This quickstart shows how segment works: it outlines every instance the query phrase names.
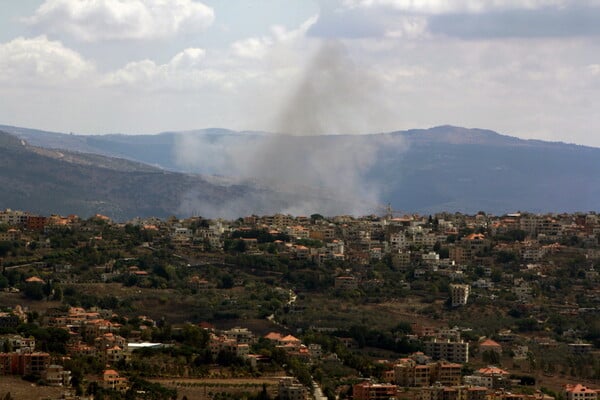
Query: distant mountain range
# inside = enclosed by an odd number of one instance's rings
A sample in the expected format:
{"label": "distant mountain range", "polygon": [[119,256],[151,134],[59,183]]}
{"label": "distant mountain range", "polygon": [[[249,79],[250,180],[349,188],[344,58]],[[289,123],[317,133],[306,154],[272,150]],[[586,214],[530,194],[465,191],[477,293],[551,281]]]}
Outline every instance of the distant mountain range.
{"label": "distant mountain range", "polygon": [[317,212],[331,214],[376,212],[381,205],[390,203],[393,208],[407,212],[432,213],[438,211],[476,212],[480,210],[497,214],[514,211],[551,212],[591,211],[600,209],[600,149],[569,144],[520,139],[485,130],[449,126],[369,135],[292,136],[213,129],[184,132],[167,132],[155,135],[124,135],[118,134],[89,136],[57,133],[0,125],[0,130],[13,135],[2,134],[0,207],[31,209],[41,212],[78,212],[84,215],[101,212],[120,218],[138,215],[179,215],[198,213],[208,216],[240,216],[246,214],[283,212],[306,213]]}
{"label": "distant mountain range", "polygon": [[[8,208],[26,210],[45,215],[56,213],[65,215],[76,214],[85,217],[100,213],[119,220],[125,220],[138,216],[145,217],[149,216],[166,217],[172,215],[197,215],[204,211],[216,214],[232,212],[229,217],[246,214],[256,210],[265,213],[271,210],[261,205],[261,200],[266,197],[271,199],[271,206],[286,207],[285,196],[257,186],[232,184],[212,178],[169,171],[127,160],[64,150],[53,150],[32,146],[22,139],[0,131],[0,209]],[[225,210],[223,204],[231,206]],[[248,206],[242,199],[248,199]]]}

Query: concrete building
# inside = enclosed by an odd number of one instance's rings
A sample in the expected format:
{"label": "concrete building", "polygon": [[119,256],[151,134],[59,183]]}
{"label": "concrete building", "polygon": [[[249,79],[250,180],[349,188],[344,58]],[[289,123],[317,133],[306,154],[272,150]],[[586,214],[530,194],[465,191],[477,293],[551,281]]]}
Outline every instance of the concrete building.
{"label": "concrete building", "polygon": [[394,366],[394,383],[400,386],[411,387],[424,387],[436,384],[451,386],[461,384],[461,375],[462,365],[460,364],[443,362],[429,363],[422,365],[417,364],[413,359],[404,359],[399,363]]}
{"label": "concrete building", "polygon": [[300,382],[295,381],[293,377],[285,377],[279,381],[278,390],[278,396],[280,400],[306,400],[308,393],[306,387],[299,383]]}
{"label": "concrete building", "polygon": [[18,353],[15,352],[11,353],[0,353],[0,375],[30,375],[41,376],[43,372],[47,369],[50,364],[50,355],[47,353],[38,352]]}
{"label": "concrete building", "polygon": [[69,387],[71,384],[71,371],[65,370],[62,365],[49,365],[47,369],[42,373],[42,379],[50,386],[58,386]]}
{"label": "concrete building", "polygon": [[424,353],[437,360],[444,360],[456,363],[466,363],[469,359],[469,343],[462,341],[441,340],[439,339],[435,338],[432,340],[424,343]]}
{"label": "concrete building", "polygon": [[123,392],[127,391],[128,387],[128,382],[127,378],[123,377],[116,371],[111,369],[108,369],[103,372],[102,380],[100,384],[104,389],[108,389]]}
{"label": "concrete building", "polygon": [[598,400],[599,391],[587,387],[580,384],[570,385],[572,384],[566,384],[563,389],[563,393],[566,399],[567,400]]}
{"label": "concrete building", "polygon": [[450,293],[451,303],[452,307],[456,307],[466,305],[467,303],[470,292],[470,286],[466,284],[450,284]]}
{"label": "concrete building", "polygon": [[495,341],[491,339],[487,339],[485,340],[479,344],[479,348],[480,352],[494,352],[501,356],[502,352],[502,346],[498,343]]}
{"label": "concrete building", "polygon": [[368,382],[364,382],[353,385],[353,400],[387,400],[391,398],[396,398],[398,389],[397,385],[387,384],[382,384]]}

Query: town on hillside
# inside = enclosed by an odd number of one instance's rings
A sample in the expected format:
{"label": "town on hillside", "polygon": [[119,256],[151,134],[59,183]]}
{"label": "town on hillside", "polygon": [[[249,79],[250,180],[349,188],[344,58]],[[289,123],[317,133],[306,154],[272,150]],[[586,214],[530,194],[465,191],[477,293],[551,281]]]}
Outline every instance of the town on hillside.
{"label": "town on hillside", "polygon": [[174,399],[387,400],[598,400],[600,390],[600,216],[596,212],[540,215],[522,212],[502,215],[447,213],[408,215],[331,216],[253,215],[231,220],[201,218],[137,218],[123,223],[99,214],[86,219],[73,215],[40,216],[23,210],[0,210],[0,399]]}

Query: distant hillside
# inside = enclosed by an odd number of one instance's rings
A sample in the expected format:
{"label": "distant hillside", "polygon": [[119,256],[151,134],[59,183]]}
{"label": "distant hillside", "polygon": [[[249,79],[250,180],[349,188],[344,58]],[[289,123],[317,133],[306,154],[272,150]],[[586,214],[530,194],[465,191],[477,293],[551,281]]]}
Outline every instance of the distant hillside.
{"label": "distant hillside", "polygon": [[[214,129],[186,132],[168,132],[156,135],[112,135],[88,136],[59,134],[11,127],[3,128],[38,146],[83,151],[129,159],[174,171],[256,179],[274,178],[278,184],[292,182],[287,192],[301,196],[308,192],[307,187],[334,185],[345,186],[344,191],[336,187],[328,197],[350,202],[355,193],[362,205],[367,203],[374,211],[376,205],[391,203],[395,209],[413,212],[429,213],[443,210],[473,212],[481,210],[498,214],[518,210],[539,212],[600,210],[600,149],[574,145],[533,140],[523,140],[487,130],[441,126],[433,128],[369,135],[309,136],[295,137]],[[327,212],[356,210],[352,207],[336,208],[334,204],[320,203]],[[318,212],[319,203],[311,203],[310,211]],[[279,211],[273,204],[265,204],[266,209]]]}
{"label": "distant hillside", "polygon": [[[285,207],[284,196],[279,196],[266,190],[242,185],[226,185],[219,182],[209,182],[203,177],[167,171],[124,160],[67,151],[51,151],[30,146],[24,140],[0,131],[0,209],[9,208],[27,210],[47,215],[51,213],[76,214],[84,217],[100,213],[122,220],[138,216],[156,216],[183,215],[227,212],[244,214],[255,210],[266,211],[261,202],[265,198],[270,198],[270,205]],[[248,199],[247,204],[239,199]]]}
{"label": "distant hillside", "polygon": [[176,171],[206,173],[205,171],[190,170],[182,167],[177,161],[175,151],[178,138],[182,135],[197,135],[209,137],[233,134],[233,131],[215,128],[183,132],[165,132],[154,135],[128,135],[118,134],[96,135],[84,135],[68,134],[0,125],[0,130],[17,136],[25,140],[32,145],[52,149],[64,149],[78,152],[98,154],[110,157],[122,158],[137,161],[165,169]]}
{"label": "distant hillside", "polygon": [[482,210],[498,214],[518,210],[538,212],[581,211],[600,211],[600,149],[581,146],[518,139],[483,130],[470,130],[452,127],[439,127],[424,131],[411,131],[401,134],[409,137],[410,148],[399,161],[391,155],[378,165],[374,173],[387,182],[387,197],[395,200],[394,204],[409,209],[419,209],[425,212],[443,210],[475,212]]}

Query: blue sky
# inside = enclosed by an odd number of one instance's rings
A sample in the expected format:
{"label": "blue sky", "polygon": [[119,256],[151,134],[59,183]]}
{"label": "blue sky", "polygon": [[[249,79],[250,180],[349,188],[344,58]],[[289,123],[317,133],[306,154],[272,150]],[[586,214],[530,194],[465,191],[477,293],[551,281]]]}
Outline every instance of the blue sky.
{"label": "blue sky", "polygon": [[[304,133],[368,133],[448,124],[491,129],[514,136],[600,146],[600,0],[321,0],[249,1],[233,0],[1,0],[0,5],[0,123],[67,132],[90,133],[145,133],[213,127]],[[310,124],[298,124],[298,118],[311,118]]]}

